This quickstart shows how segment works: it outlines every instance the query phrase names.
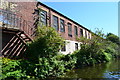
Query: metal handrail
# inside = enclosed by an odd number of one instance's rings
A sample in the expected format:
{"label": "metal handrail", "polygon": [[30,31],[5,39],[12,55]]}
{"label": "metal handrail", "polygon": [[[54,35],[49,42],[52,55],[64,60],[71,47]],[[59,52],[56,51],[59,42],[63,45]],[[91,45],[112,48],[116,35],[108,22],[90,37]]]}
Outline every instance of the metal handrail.
{"label": "metal handrail", "polygon": [[[4,10],[0,9],[0,28],[2,25],[2,27],[15,29],[23,31],[28,35],[29,35],[31,38],[34,32],[33,26],[32,26],[31,22],[29,22],[23,19],[22,17],[18,16],[14,13],[10,11],[6,10]],[[31,24],[31,25],[30,26],[30,24]]]}

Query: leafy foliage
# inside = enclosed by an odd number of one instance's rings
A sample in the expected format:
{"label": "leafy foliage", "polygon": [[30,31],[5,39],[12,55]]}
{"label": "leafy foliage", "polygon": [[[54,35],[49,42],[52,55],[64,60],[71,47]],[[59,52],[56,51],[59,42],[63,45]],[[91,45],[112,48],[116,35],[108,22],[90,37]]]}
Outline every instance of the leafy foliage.
{"label": "leafy foliage", "polygon": [[105,39],[106,35],[103,34],[101,30],[97,30],[99,31],[96,31],[96,34],[92,34],[92,39],[87,39],[83,37],[76,39],[81,42],[82,42],[81,47],[81,48],[77,53],[76,51],[77,61],[77,67],[84,65],[94,65],[94,64],[103,62],[110,61],[112,58],[117,56],[118,54],[118,46],[116,44],[109,41]]}
{"label": "leafy foliage", "polygon": [[75,56],[71,55],[66,55],[58,54],[59,50],[63,44],[64,42],[64,41],[61,37],[53,28],[49,27],[39,27],[37,30],[36,38],[33,42],[28,44],[28,48],[26,53],[27,59],[28,60],[13,60],[5,58],[3,60],[3,79],[18,79],[35,78],[45,78],[49,76],[54,76],[56,77],[64,74],[65,72],[70,70],[74,68],[76,63],[76,59]]}
{"label": "leafy foliage", "polygon": [[22,72],[22,68],[18,65],[20,65],[20,62],[17,60],[12,60],[5,58],[3,58],[1,64],[2,62],[2,79],[18,79],[24,76],[25,76],[24,72]]}
{"label": "leafy foliage", "polygon": [[64,74],[65,72],[70,70],[74,68],[76,63],[76,58],[72,56],[74,55],[63,55],[57,54],[59,55],[56,55],[50,58],[44,58],[46,57],[39,58],[39,63],[36,63],[30,62],[27,60],[13,60],[5,58],[2,59],[1,63],[3,63],[2,68],[3,72],[2,70],[2,78],[0,79],[30,79],[30,78],[34,79],[38,78],[42,79],[47,77],[49,76],[56,77]]}
{"label": "leafy foliage", "polygon": [[[86,65],[93,65],[97,63],[101,63],[104,62],[109,61],[113,58],[120,54],[118,54],[118,46],[117,44],[110,41],[105,40],[105,35],[100,33],[102,32],[101,31],[97,31],[97,33],[100,37],[99,37],[93,34],[92,37],[92,39],[87,39],[83,37],[76,39],[81,42],[82,42],[81,47],[81,49],[76,51],[72,54],[65,55],[61,54],[58,54],[59,50],[64,43],[64,41],[61,37],[53,28],[49,27],[38,27],[36,36],[35,40],[31,43],[28,44],[28,48],[26,52],[26,53],[27,60],[20,59],[22,60],[13,60],[5,58],[4,57],[0,63],[4,64],[2,66],[3,73],[2,75],[2,79],[31,79],[29,78],[35,79],[40,78],[38,79],[43,79],[49,77],[57,77],[63,75],[65,72],[70,70],[76,67],[80,67]],[[104,37],[104,38],[100,38],[103,37]]]}
{"label": "leafy foliage", "polygon": [[119,45],[120,45],[120,41],[119,37],[111,33],[108,33],[106,37],[106,39],[110,41]]}
{"label": "leafy foliage", "polygon": [[36,37],[33,43],[32,43],[28,45],[28,49],[26,53],[28,53],[25,55],[30,57],[28,58],[33,60],[31,61],[36,61],[37,60],[41,57],[51,57],[57,54],[59,51],[61,47],[64,43],[64,39],[51,27],[38,27]]}
{"label": "leafy foliage", "polygon": [[[65,72],[70,70],[74,68],[76,66],[74,66],[76,62],[76,61],[75,57],[74,60],[71,56],[67,55],[65,56],[64,54],[62,57],[58,57],[61,55],[58,55],[54,56],[50,58],[44,58],[46,57],[38,59],[41,61],[39,62],[41,63],[37,64],[36,70],[35,68],[36,74],[36,76],[40,78],[46,78],[48,76],[55,76],[56,77],[64,74]],[[64,60],[66,57],[71,58],[70,60]]]}

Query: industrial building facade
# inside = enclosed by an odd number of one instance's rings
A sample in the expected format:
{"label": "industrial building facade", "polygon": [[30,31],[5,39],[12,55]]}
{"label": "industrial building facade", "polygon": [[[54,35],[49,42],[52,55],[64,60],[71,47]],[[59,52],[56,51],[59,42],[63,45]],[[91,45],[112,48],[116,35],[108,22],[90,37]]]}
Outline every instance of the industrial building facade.
{"label": "industrial building facade", "polygon": [[39,17],[39,20],[41,24],[39,25],[44,25],[52,27],[60,34],[61,34],[62,37],[66,40],[66,44],[63,50],[62,48],[60,51],[61,52],[65,54],[68,54],[73,52],[78,49],[80,49],[80,46],[81,42],[79,42],[75,39],[78,37],[84,37],[88,39],[91,39],[91,34],[90,30],[87,29],[81,25],[65,16],[51,8],[39,2],[38,3],[37,8],[39,11],[38,10],[39,14],[38,13]]}
{"label": "industrial building facade", "polygon": [[[2,54],[7,56],[11,56],[14,52],[14,56],[18,56],[17,52],[21,53],[23,50],[19,48],[24,45],[19,45],[28,41],[30,41],[33,39],[34,39],[35,34],[36,23],[35,25],[36,20],[39,21],[40,25],[39,23],[40,28],[42,26],[53,27],[61,36],[62,37],[66,40],[66,45],[59,51],[64,54],[68,54],[72,53],[76,50],[80,49],[80,44],[83,44],[75,39],[78,37],[84,37],[88,39],[91,39],[91,34],[92,32],[86,28],[69,18],[53,9],[44,4],[40,2],[34,1],[36,2],[5,2],[7,5],[7,7],[0,7],[0,14],[2,14],[2,17],[5,17],[3,20],[1,18],[0,25],[0,29],[2,29],[3,36],[1,37],[3,38],[2,41],[3,42],[2,46]],[[24,46],[24,50],[25,52],[25,44]],[[6,20],[6,15],[8,17]],[[8,34],[12,33],[11,34],[11,35]],[[10,44],[12,43],[12,46]],[[14,36],[14,40],[13,38]],[[11,42],[15,42],[13,43]],[[19,52],[20,50],[21,52]],[[6,21],[6,24],[5,22]],[[21,41],[18,41],[19,40]],[[20,42],[22,43],[19,43]]]}

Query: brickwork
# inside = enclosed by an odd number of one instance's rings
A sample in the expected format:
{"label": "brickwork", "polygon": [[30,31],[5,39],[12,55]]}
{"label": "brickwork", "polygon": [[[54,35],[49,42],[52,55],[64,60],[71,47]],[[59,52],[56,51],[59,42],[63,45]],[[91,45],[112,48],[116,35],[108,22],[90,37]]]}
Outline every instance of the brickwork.
{"label": "brickwork", "polygon": [[[51,21],[53,20],[52,17],[53,15],[58,17],[59,24],[58,22],[59,27],[57,28],[59,28],[58,33],[60,33],[62,37],[66,39],[67,40],[71,40],[76,41],[76,37],[75,35],[74,32],[75,34],[74,30],[74,26],[77,26],[78,32],[78,36],[77,37],[78,37],[82,36],[80,34],[80,29],[83,29],[83,36],[85,37],[85,34],[87,34],[87,37],[86,38],[91,38],[91,33],[90,35],[91,32],[87,30],[89,29],[87,29],[82,26],[77,24],[71,20],[58,13],[58,12],[48,7],[49,6],[45,7],[47,6],[40,3],[40,5],[38,5],[38,9],[39,8],[47,12],[47,18],[48,16],[47,22],[49,26],[51,26],[53,22]],[[60,32],[60,19],[63,19],[65,22],[65,32]],[[67,23],[71,23],[72,25],[72,37],[68,36],[68,28]],[[88,34],[89,34],[89,35],[88,36]],[[86,32],[86,33],[85,33],[85,32]]]}
{"label": "brickwork", "polygon": [[[24,31],[26,36],[29,38],[33,38],[35,37],[30,34],[33,34],[35,30],[31,30],[34,29],[35,29],[35,24],[34,24],[40,15],[37,13],[38,9],[39,8],[47,12],[47,17],[46,19],[46,14],[45,12],[45,17],[43,12],[42,16],[43,15],[47,22],[47,26],[50,27],[54,27],[52,26],[53,24],[53,16],[56,16],[58,20],[58,27],[57,32],[66,40],[67,44],[64,46],[66,46],[66,50],[64,51],[59,51],[63,53],[63,54],[67,54],[72,53],[76,50],[76,44],[78,44],[78,49],[80,49],[80,46],[81,42],[79,42],[76,40],[75,29],[75,25],[77,28],[77,33],[78,35],[76,36],[80,37],[82,36],[80,32],[80,29],[84,30],[82,31],[83,33],[83,37],[90,38],[91,38],[91,31],[74,21],[65,16],[51,8],[39,2],[15,2],[14,3],[14,4],[18,5],[13,8],[15,9],[12,9],[14,14],[12,15],[16,14],[15,16],[21,17],[20,18],[20,22],[18,23],[23,24],[19,27],[17,28],[21,31]],[[13,36],[11,33],[10,35],[5,33],[4,33],[2,37],[3,39],[3,46],[2,44],[3,48],[9,41]],[[61,32],[60,27],[60,19],[64,20],[65,31]],[[68,24],[69,22],[72,26],[72,31],[71,29],[70,27],[71,32],[70,33],[70,37],[68,34],[69,30],[68,32]],[[17,49],[17,46],[19,46],[20,42],[18,45],[14,44],[13,48],[15,45]],[[23,46],[23,49],[22,52],[25,48],[25,46]],[[13,52],[15,50],[14,48]],[[3,52],[5,52],[4,49]],[[71,35],[72,33],[72,37]],[[19,38],[18,36],[17,38]],[[20,50],[19,52],[21,52]]]}
{"label": "brickwork", "polygon": [[[18,6],[14,9],[18,10],[16,12],[16,14],[26,21],[28,21],[24,23],[27,24],[31,25],[34,29],[35,18],[36,14],[34,14],[36,9],[39,8],[47,12],[47,26],[52,26],[52,22],[53,24],[52,20],[52,16],[54,15],[58,17],[59,25],[58,29],[59,27],[58,33],[60,33],[62,37],[66,39],[67,40],[71,40],[75,41],[76,39],[76,37],[74,33],[75,33],[74,30],[74,26],[77,26],[78,32],[78,37],[82,36],[80,34],[80,29],[83,29],[83,36],[85,36],[85,32],[86,30],[87,38],[89,38],[89,35],[91,37],[90,31],[87,31],[89,30],[80,25],[77,24],[79,23],[75,24],[77,23],[68,18],[66,18],[66,16],[61,15],[61,14],[47,6],[42,4],[41,5],[40,1],[38,6],[37,4],[38,2],[15,2],[17,5]],[[60,19],[63,19],[65,22],[65,32],[60,32]],[[68,36],[68,28],[67,24],[68,22],[72,24],[72,37]],[[37,16],[39,16],[38,14]]]}
{"label": "brickwork", "polygon": [[34,17],[33,13],[34,15],[34,11],[36,8],[36,2],[16,2],[17,6],[16,9],[16,11],[17,9],[16,14],[26,21],[27,21],[27,24],[30,24],[32,27],[34,23]]}

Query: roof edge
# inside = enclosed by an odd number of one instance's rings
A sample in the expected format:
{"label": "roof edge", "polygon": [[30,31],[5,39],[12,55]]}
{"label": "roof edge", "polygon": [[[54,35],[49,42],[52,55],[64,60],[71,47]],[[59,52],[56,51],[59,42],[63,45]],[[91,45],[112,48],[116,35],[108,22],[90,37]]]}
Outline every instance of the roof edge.
{"label": "roof edge", "polygon": [[86,28],[80,24],[73,20],[64,15],[57,11],[46,5],[40,2],[39,3],[38,1],[37,6],[39,6],[39,4],[47,8],[60,15],[71,21],[76,24],[85,29],[92,33],[94,33],[92,31]]}

